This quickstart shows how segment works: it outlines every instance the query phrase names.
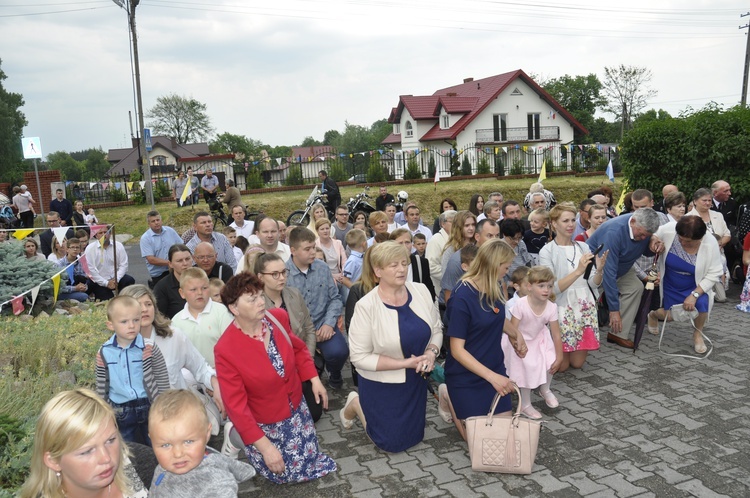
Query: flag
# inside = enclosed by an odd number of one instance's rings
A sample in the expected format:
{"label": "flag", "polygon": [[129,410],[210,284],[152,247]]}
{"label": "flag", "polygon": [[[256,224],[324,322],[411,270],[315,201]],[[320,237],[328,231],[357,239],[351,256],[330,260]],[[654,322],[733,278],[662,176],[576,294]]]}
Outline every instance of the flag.
{"label": "flag", "polygon": [[11,301],[14,316],[15,315],[19,315],[23,312],[24,308],[23,301],[24,297],[23,293],[22,295],[14,297]]}
{"label": "flag", "polygon": [[612,161],[611,158],[606,169],[606,174],[611,182],[615,182],[613,167]]}
{"label": "flag", "polygon": [[189,182],[185,185],[185,186],[179,200],[180,202],[180,206],[184,205],[185,202],[190,195],[191,190],[191,186]]}
{"label": "flag", "polygon": [[436,167],[435,172],[434,183],[436,188],[437,181],[438,182],[440,181],[439,168]]}
{"label": "flag", "polygon": [[14,237],[19,240],[22,240],[35,231],[33,230],[35,229],[19,229],[21,230],[16,230],[14,234]]}
{"label": "flag", "polygon": [[51,229],[55,237],[58,241],[61,246],[62,246],[65,240],[65,237],[69,228],[67,227],[56,227]]}
{"label": "flag", "polygon": [[53,283],[53,297],[55,303],[57,300],[58,295],[60,286],[60,273],[57,274],[51,277],[51,279]]}
{"label": "flag", "polygon": [[31,289],[31,304],[29,314],[31,314],[33,310],[34,305],[38,296],[40,290],[41,284]]}
{"label": "flag", "polygon": [[627,190],[627,181],[623,186],[622,190],[621,195],[615,207],[616,212],[618,215],[623,211],[624,207],[624,203]]}
{"label": "flag", "polygon": [[546,161],[544,161],[539,175],[538,182],[540,183],[547,178],[546,173]]}

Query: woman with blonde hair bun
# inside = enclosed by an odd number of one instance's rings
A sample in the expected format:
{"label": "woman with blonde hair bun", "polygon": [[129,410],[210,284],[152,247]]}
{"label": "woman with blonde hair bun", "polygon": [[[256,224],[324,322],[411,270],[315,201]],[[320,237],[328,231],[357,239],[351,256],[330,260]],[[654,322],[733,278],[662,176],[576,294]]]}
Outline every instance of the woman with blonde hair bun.
{"label": "woman with blonde hair bun", "polygon": [[108,497],[145,498],[147,493],[127,458],[127,448],[122,440],[117,427],[113,409],[91,390],[80,388],[59,393],[46,403],[37,421],[29,476],[19,494],[20,498]]}

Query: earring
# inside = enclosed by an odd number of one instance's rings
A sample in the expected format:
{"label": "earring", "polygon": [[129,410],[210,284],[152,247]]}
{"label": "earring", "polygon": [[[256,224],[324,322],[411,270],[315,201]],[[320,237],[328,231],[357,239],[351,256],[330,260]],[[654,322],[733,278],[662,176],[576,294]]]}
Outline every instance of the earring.
{"label": "earring", "polygon": [[61,477],[61,472],[57,471],[56,473],[56,477],[59,478]]}

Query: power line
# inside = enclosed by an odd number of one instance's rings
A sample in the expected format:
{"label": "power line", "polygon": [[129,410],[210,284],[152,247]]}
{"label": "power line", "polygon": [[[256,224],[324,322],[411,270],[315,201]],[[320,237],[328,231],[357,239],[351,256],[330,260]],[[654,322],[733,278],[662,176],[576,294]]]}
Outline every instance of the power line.
{"label": "power line", "polygon": [[77,12],[91,10],[95,10],[105,8],[111,8],[108,6],[104,7],[92,7],[77,9],[73,9],[56,11],[52,11],[32,13],[16,14],[12,14],[0,15],[0,18],[20,17],[33,16],[64,13]]}

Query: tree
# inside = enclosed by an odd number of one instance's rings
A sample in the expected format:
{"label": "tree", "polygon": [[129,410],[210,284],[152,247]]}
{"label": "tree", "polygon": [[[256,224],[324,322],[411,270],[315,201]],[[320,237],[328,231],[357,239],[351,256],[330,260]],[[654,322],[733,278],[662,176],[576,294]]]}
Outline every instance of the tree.
{"label": "tree", "polygon": [[100,181],[108,172],[112,165],[107,161],[105,152],[100,148],[95,148],[89,149],[83,162],[84,169],[83,172],[83,180],[88,181]]}
{"label": "tree", "polygon": [[340,132],[336,130],[330,130],[324,133],[323,145],[333,145],[336,140],[341,136]]}
{"label": "tree", "polygon": [[603,95],[606,100],[603,110],[621,118],[621,139],[624,135],[625,131],[631,129],[633,116],[637,115],[647,104],[647,100],[657,95],[657,91],[647,87],[652,78],[652,74],[650,70],[644,67],[626,66],[622,64],[618,67],[605,67],[605,79],[603,85]]}
{"label": "tree", "polygon": [[653,121],[659,121],[673,118],[666,110],[660,109],[658,111],[651,109],[639,115],[634,121],[633,126],[634,128]]}
{"label": "tree", "polygon": [[25,104],[22,95],[18,93],[9,92],[4,88],[2,82],[8,77],[0,68],[0,181],[9,182],[19,180],[26,168],[23,158],[21,139],[23,135],[23,127],[28,124],[23,113],[19,109]]}
{"label": "tree", "polygon": [[[579,75],[574,77],[567,74],[561,77],[548,80],[541,86],[548,92],[590,132],[595,120],[594,116],[597,109],[607,103],[601,95],[602,84],[596,75],[592,73],[586,76]],[[576,137],[575,141],[580,142],[582,137]]]}
{"label": "tree", "polygon": [[206,112],[207,106],[197,100],[173,94],[157,98],[156,104],[146,113],[146,117],[152,120],[148,125],[153,128],[154,134],[161,134],[171,137],[181,144],[189,143],[206,140],[216,131],[211,127],[210,120]]}
{"label": "tree", "polygon": [[389,123],[387,119],[376,120],[370,127],[370,132],[372,136],[372,142],[373,148],[378,148],[380,144],[393,130],[393,125]]}
{"label": "tree", "polygon": [[305,137],[300,145],[300,147],[313,147],[322,145],[322,143],[316,140],[311,136],[306,136],[308,137]]}
{"label": "tree", "polygon": [[62,175],[63,179],[73,181],[80,181],[83,179],[84,165],[72,157],[69,153],[62,151],[57,151],[47,155],[47,163],[50,170],[60,170]]}
{"label": "tree", "polygon": [[251,139],[243,135],[238,135],[226,132],[218,135],[209,142],[209,152],[216,154],[234,154],[239,161],[244,161],[251,158],[261,157],[261,152],[264,148],[262,142]]}

